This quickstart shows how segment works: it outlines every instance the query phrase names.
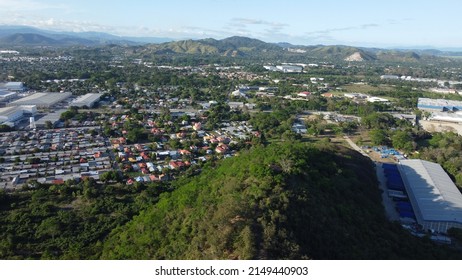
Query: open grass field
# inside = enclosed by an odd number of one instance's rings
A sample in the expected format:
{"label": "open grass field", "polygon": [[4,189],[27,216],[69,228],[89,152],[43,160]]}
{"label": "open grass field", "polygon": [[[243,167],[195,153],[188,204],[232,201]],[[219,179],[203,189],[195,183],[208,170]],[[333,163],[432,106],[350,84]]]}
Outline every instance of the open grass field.
{"label": "open grass field", "polygon": [[350,84],[342,87],[344,89],[349,92],[352,92],[365,93],[365,94],[376,91],[391,91],[395,89],[392,86],[386,85],[373,86],[366,84]]}

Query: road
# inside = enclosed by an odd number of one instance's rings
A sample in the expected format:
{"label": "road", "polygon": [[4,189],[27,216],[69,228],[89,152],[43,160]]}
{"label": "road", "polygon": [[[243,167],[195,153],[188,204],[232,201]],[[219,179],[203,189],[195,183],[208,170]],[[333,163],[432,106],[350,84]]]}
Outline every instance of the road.
{"label": "road", "polygon": [[344,136],[344,138],[347,142],[353,149],[357,151],[363,155],[367,157],[369,157],[369,155],[365,152],[351,140],[348,136]]}

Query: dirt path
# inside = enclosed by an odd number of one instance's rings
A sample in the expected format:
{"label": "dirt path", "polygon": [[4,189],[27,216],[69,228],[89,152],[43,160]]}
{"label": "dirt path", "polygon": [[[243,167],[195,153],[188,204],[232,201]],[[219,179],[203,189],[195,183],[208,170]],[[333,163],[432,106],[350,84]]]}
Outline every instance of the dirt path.
{"label": "dirt path", "polygon": [[[395,204],[391,197],[388,196],[388,190],[386,187],[386,180],[384,172],[382,167],[382,163],[375,161],[373,162],[375,163],[376,175],[379,183],[379,187],[382,192],[382,203],[384,207],[387,217],[392,221],[399,221],[400,217],[395,208]],[[354,143],[348,136],[344,136],[344,138],[351,147],[355,150],[359,152],[366,157],[371,157]]]}

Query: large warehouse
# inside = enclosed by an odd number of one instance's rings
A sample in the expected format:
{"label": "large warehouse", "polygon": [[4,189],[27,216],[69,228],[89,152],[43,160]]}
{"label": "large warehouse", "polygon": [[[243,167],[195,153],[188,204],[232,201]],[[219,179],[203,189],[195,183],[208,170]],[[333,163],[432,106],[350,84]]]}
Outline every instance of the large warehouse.
{"label": "large warehouse", "polygon": [[71,104],[71,106],[83,107],[84,106],[91,107],[97,102],[98,102],[103,94],[95,93],[88,93],[75,99]]}
{"label": "large warehouse", "polygon": [[25,87],[23,83],[21,82],[9,82],[4,85],[4,86],[7,90],[19,92],[21,92],[25,90]]}
{"label": "large warehouse", "polygon": [[426,230],[434,230],[435,232],[446,233],[449,228],[453,227],[462,228],[462,194],[447,174],[439,164],[421,160],[405,160],[401,161],[399,168],[403,181],[418,223]]}
{"label": "large warehouse", "polygon": [[10,100],[16,97],[17,97],[18,93],[16,92],[9,91],[1,89],[0,90],[0,102],[2,102]]}
{"label": "large warehouse", "polygon": [[426,111],[457,111],[462,110],[462,101],[451,100],[441,99],[420,98],[418,99],[418,103],[417,105],[418,109]]}
{"label": "large warehouse", "polygon": [[36,111],[36,106],[15,106],[13,107],[8,107],[0,108],[0,124],[6,124],[10,126],[14,126],[14,123],[19,120],[26,115],[30,115],[31,116],[35,115]]}
{"label": "large warehouse", "polygon": [[65,100],[70,97],[71,97],[72,93],[68,92],[61,93],[59,92],[43,92],[39,93],[36,93],[26,97],[20,99],[10,103],[12,105],[35,105],[39,108],[47,108],[51,107],[56,104]]}

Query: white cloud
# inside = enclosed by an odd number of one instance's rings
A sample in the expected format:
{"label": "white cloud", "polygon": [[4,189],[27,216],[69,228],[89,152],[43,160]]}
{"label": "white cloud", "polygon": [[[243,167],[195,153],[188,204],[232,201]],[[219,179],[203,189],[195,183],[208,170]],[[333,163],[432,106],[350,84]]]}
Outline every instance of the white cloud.
{"label": "white cloud", "polygon": [[304,33],[308,35],[323,34],[329,34],[335,32],[343,31],[358,30],[362,30],[370,28],[375,28],[380,26],[377,24],[371,23],[369,24],[364,24],[356,26],[350,26],[338,28],[332,28],[308,32]]}
{"label": "white cloud", "polygon": [[229,24],[230,29],[238,28],[243,29],[248,29],[252,26],[261,26],[265,27],[271,32],[273,32],[281,30],[288,26],[288,24],[287,24],[276,22],[267,21],[263,20],[246,18],[233,18]]}
{"label": "white cloud", "polygon": [[0,3],[0,10],[12,12],[26,12],[43,10],[58,9],[68,9],[67,5],[63,4],[52,5],[37,1],[33,0],[1,0]]}

